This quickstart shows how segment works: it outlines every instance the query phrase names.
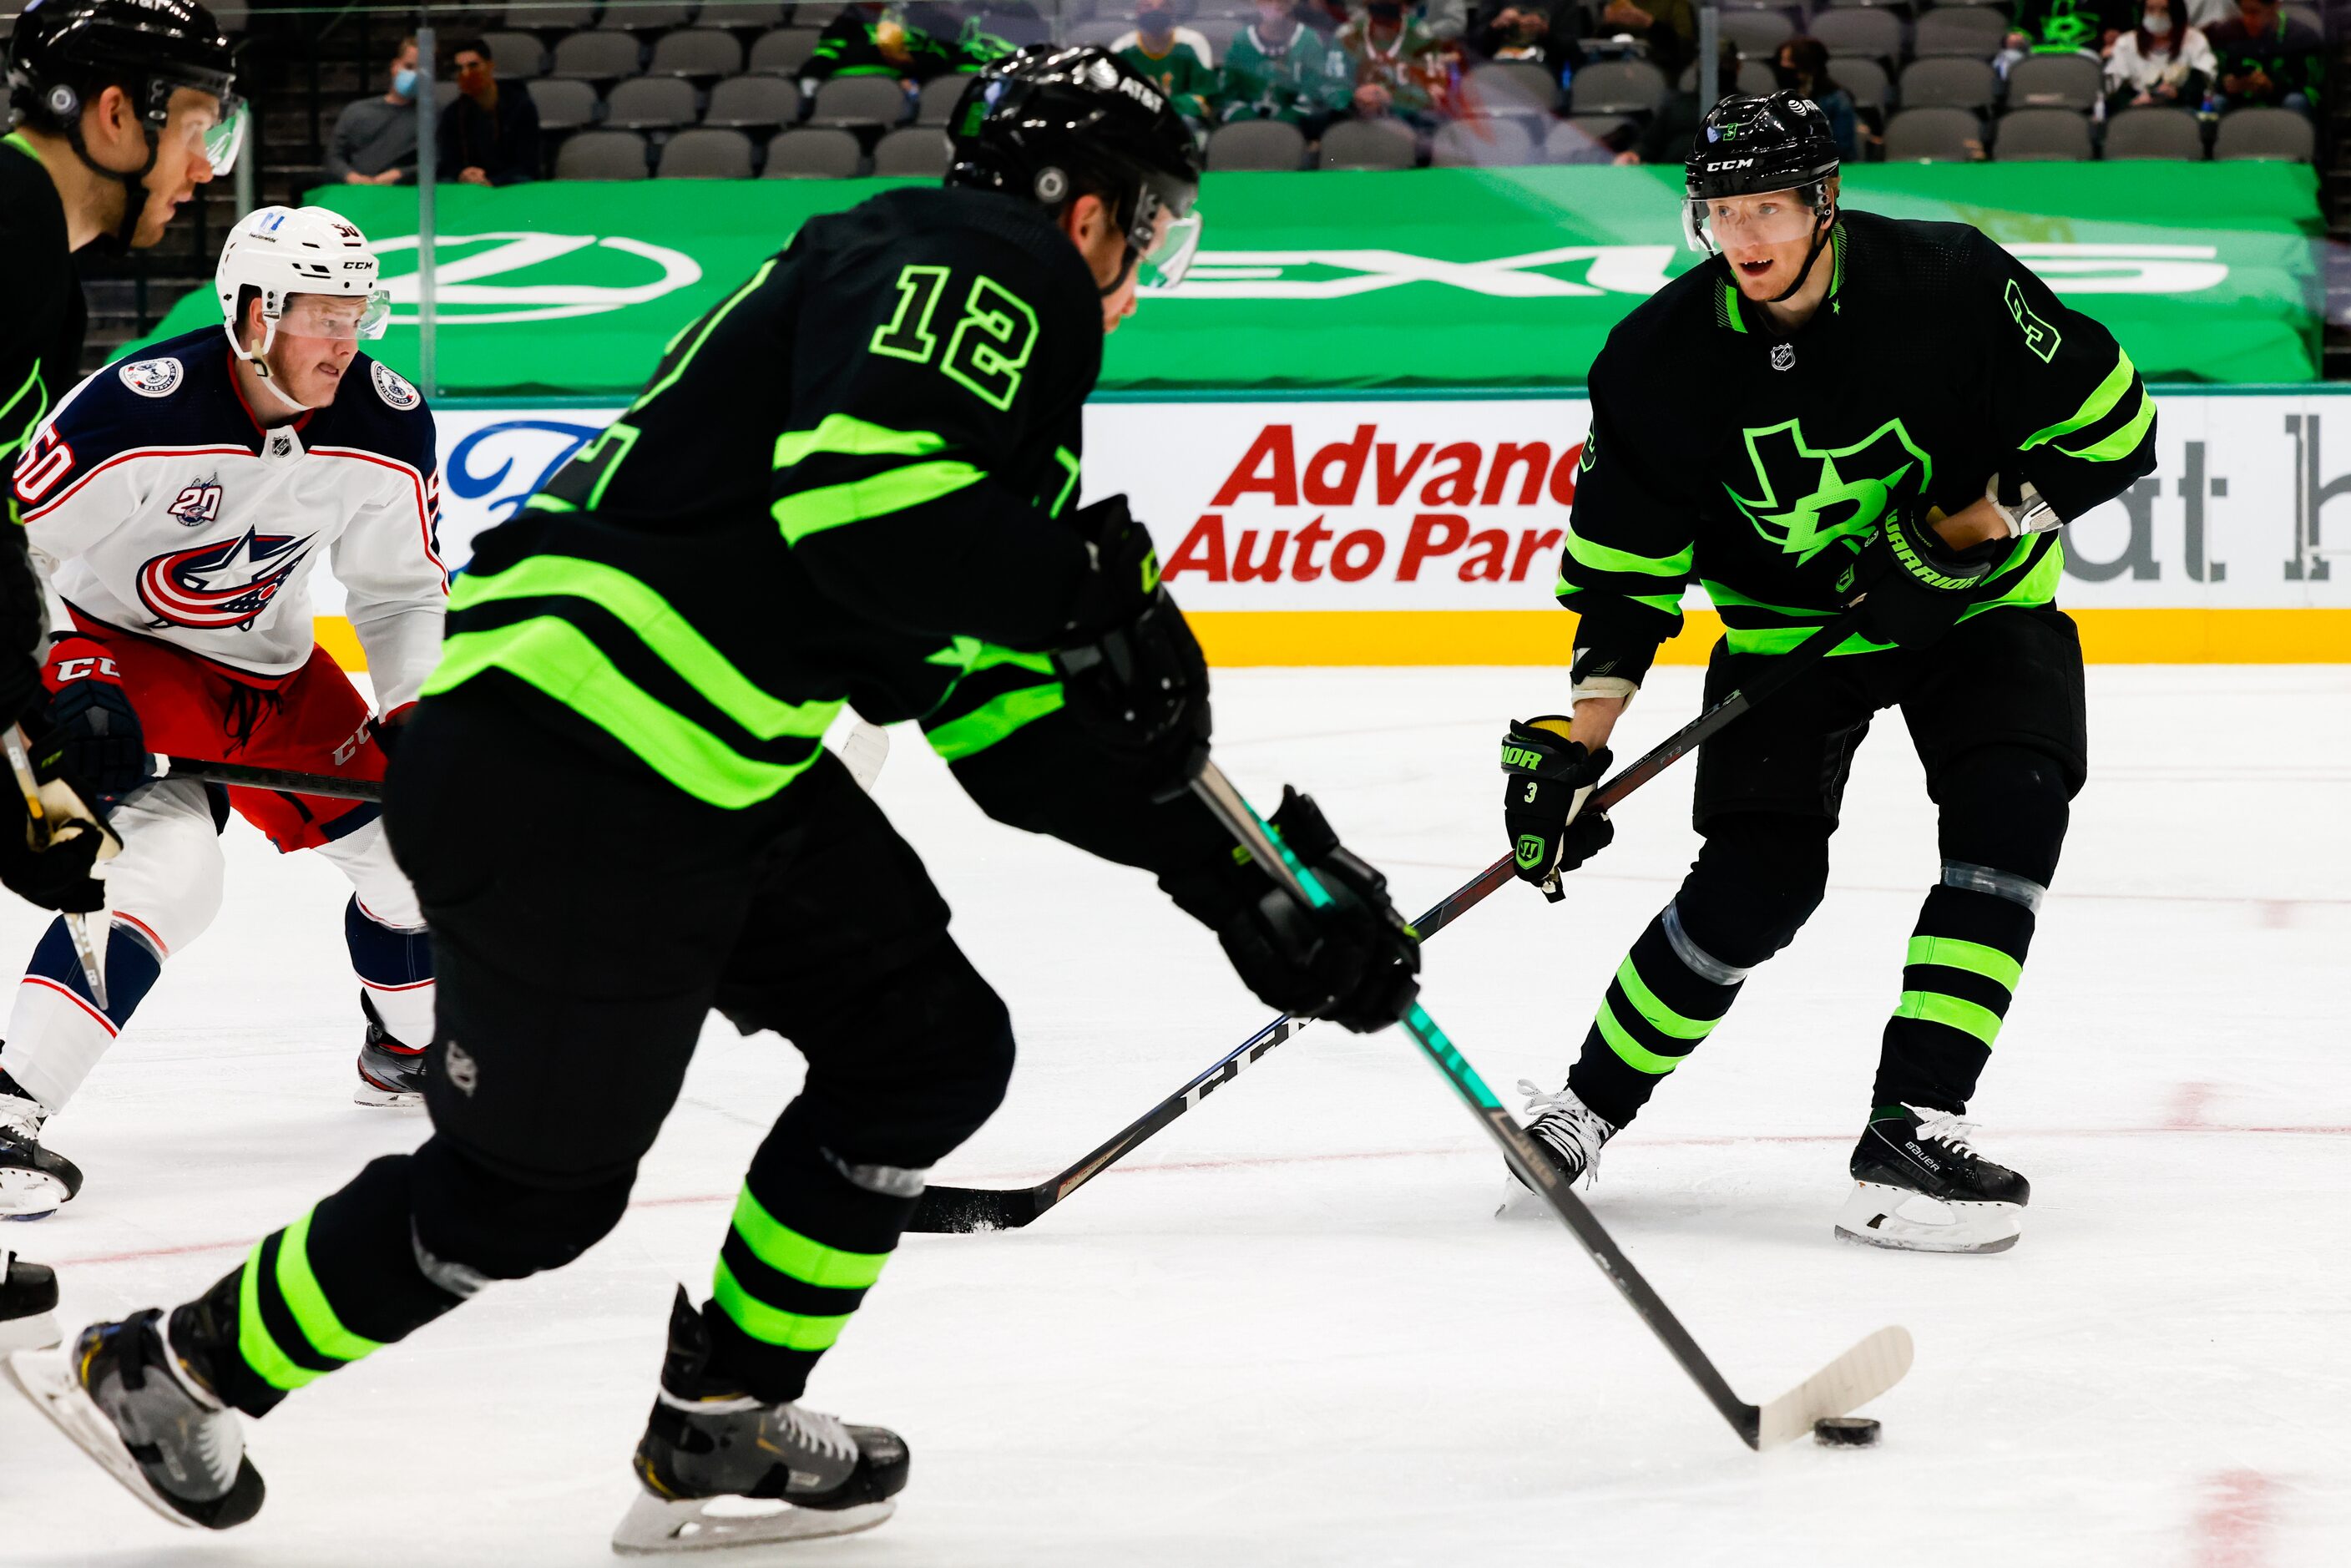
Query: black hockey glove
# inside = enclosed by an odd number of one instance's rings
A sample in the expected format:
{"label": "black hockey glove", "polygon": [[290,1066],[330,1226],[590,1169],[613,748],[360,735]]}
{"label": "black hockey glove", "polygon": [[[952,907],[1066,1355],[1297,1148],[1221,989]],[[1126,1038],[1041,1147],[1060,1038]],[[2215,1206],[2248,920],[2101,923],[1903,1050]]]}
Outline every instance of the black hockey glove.
{"label": "black hockey glove", "polygon": [[1614,827],[1604,811],[1583,810],[1592,789],[1602,780],[1613,758],[1605,747],[1594,753],[1567,737],[1571,719],[1555,715],[1512,722],[1502,746],[1501,765],[1506,777],[1504,812],[1517,876],[1540,887],[1550,901],[1562,901],[1561,875],[1575,869],[1613,841]]}
{"label": "black hockey glove", "polygon": [[1287,788],[1270,825],[1335,900],[1322,910],[1304,907],[1281,885],[1270,883],[1255,901],[1241,904],[1217,925],[1219,940],[1239,977],[1262,1001],[1293,1017],[1327,1019],[1358,1033],[1374,1031],[1400,1019],[1416,998],[1420,944],[1389,899],[1384,876],[1342,846],[1311,799]]}
{"label": "black hockey glove", "polygon": [[1073,519],[1084,533],[1093,555],[1093,567],[1073,603],[1069,643],[1051,655],[1064,689],[1065,708],[1075,724],[1102,744],[1141,759],[1161,799],[1181,793],[1206,763],[1210,728],[1207,673],[1202,651],[1175,602],[1160,583],[1157,558],[1147,529],[1129,514],[1125,497],[1117,495],[1081,509]]}
{"label": "black hockey glove", "polygon": [[63,777],[91,802],[125,794],[146,779],[150,762],[141,722],[125,691],[117,681],[94,676],[65,682],[48,700],[47,727],[33,748],[32,757],[39,777]]}
{"label": "black hockey glove", "polygon": [[30,823],[22,795],[12,787],[5,791],[6,801],[0,801],[0,882],[19,896],[41,907],[70,913],[90,913],[105,906],[105,887],[90,874],[102,841],[99,834],[86,826],[47,849],[36,851],[30,845]]}
{"label": "black hockey glove", "polygon": [[1865,545],[1856,562],[1855,580],[1863,591],[1864,636],[1911,649],[1928,647],[1946,634],[1975,600],[1971,593],[2011,549],[2014,539],[1991,539],[1958,551],[1944,543],[1928,523],[1889,511],[1878,531]]}

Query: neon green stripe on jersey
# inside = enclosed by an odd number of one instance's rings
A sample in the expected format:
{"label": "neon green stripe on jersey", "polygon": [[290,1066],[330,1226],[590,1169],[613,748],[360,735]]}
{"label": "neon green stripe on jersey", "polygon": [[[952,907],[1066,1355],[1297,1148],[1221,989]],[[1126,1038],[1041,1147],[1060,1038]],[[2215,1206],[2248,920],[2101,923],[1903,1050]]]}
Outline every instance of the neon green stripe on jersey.
{"label": "neon green stripe on jersey", "polygon": [[2100,441],[2086,446],[2068,446],[2059,442],[2055,449],[2084,461],[2106,462],[2126,457],[2134,452],[2156,419],[2155,401],[2142,391],[2137,412],[2133,418]]}
{"label": "neon green stripe on jersey", "polygon": [[1973,1002],[1933,992],[1906,991],[1902,993],[1894,1017],[1940,1024],[1964,1032],[1979,1040],[1988,1050],[1994,1045],[2002,1022],[1999,1015]]}
{"label": "neon green stripe on jersey", "polygon": [[817,488],[784,497],[770,508],[789,544],[796,544],[812,534],[902,511],[950,495],[987,477],[986,472],[966,462],[935,459],[888,470],[866,479]]}
{"label": "neon green stripe on jersey", "polygon": [[2111,413],[2132,386],[2137,372],[2126,352],[2118,351],[2116,366],[2090,393],[2074,415],[2032,434],[2020,444],[2019,451],[2026,451],[2093,424]]}
{"label": "neon green stripe on jersey", "polygon": [[1997,948],[1963,939],[1915,935],[1909,941],[1905,962],[1908,965],[1929,965],[1954,968],[1981,976],[2012,992],[2021,979],[2022,967],[2018,960]]}
{"label": "neon green stripe on jersey", "polygon": [[778,470],[792,466],[818,452],[856,456],[884,455],[926,456],[944,449],[946,443],[942,436],[927,431],[903,432],[866,422],[844,413],[829,414],[814,430],[788,432],[777,438],[773,466]]}
{"label": "neon green stripe on jersey", "polygon": [[972,712],[928,729],[926,737],[937,756],[951,763],[982,752],[1038,719],[1061,710],[1065,705],[1064,688],[1058,683],[1019,688],[997,696]]}
{"label": "neon green stripe on jersey", "polygon": [[1567,552],[1579,564],[1595,571],[1636,574],[1679,579],[1687,577],[1694,559],[1694,546],[1687,545],[1677,554],[1669,557],[1645,557],[1585,538],[1577,533],[1571,523],[1565,536]]}

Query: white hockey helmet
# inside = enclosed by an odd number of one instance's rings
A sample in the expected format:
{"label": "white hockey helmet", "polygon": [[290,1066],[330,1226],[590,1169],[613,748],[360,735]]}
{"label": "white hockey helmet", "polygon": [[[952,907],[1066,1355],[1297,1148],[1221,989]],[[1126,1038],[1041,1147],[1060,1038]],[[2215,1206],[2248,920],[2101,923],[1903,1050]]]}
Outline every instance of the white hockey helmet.
{"label": "white hockey helmet", "polygon": [[382,336],[390,298],[378,286],[379,264],[360,229],[334,211],[318,205],[295,208],[275,205],[258,208],[235,223],[224,244],[215,270],[215,287],[232,350],[248,362],[259,357],[241,341],[238,299],[247,287],[260,291],[265,336],[259,353],[266,354],[291,297],[314,294],[365,300],[355,335],[368,340]]}

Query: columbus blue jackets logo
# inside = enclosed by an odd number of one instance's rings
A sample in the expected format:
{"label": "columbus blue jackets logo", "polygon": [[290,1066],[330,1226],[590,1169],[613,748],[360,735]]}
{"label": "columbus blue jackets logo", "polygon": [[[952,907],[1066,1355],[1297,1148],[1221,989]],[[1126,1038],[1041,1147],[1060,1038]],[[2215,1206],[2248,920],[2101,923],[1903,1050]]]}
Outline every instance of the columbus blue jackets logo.
{"label": "columbus blue jackets logo", "polygon": [[156,618],[155,624],[205,630],[247,629],[267,610],[307,558],[308,536],[260,535],[249,529],[237,538],[198,545],[152,557],[140,570],[136,582],[141,601]]}
{"label": "columbus blue jackets logo", "polygon": [[183,487],[176,497],[166,509],[167,514],[184,527],[195,528],[217,521],[223,496],[223,488],[214,474],[194,481]]}

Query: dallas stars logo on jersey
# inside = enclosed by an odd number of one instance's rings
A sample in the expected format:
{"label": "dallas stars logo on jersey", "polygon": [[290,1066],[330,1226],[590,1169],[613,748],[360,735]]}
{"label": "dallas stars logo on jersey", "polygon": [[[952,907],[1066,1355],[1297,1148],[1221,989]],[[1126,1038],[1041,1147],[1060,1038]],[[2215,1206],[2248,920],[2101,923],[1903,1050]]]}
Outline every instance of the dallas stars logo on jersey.
{"label": "dallas stars logo on jersey", "polygon": [[1841,447],[1818,447],[1804,438],[1800,419],[1741,432],[1755,475],[1756,497],[1742,496],[1726,482],[1725,491],[1761,535],[1803,564],[1838,538],[1866,539],[1892,504],[1917,502],[1931,480],[1931,460],[1910,438],[1899,419],[1890,420],[1859,443]]}

